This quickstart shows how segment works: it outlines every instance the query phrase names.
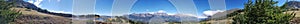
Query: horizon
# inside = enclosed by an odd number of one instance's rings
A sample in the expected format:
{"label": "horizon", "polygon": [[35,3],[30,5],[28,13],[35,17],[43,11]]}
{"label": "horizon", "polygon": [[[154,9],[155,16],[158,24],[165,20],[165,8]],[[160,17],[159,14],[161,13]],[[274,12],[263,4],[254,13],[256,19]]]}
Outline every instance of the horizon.
{"label": "horizon", "polygon": [[0,24],[298,24],[300,20],[300,0],[0,0],[0,18],[2,22],[0,22]]}
{"label": "horizon", "polygon": [[[87,14],[91,14],[106,15],[115,16],[113,15],[112,14],[112,9],[114,1],[112,0],[97,0],[93,2],[95,2],[94,9],[91,9],[94,11],[90,12],[83,12],[83,14],[76,14],[72,13],[75,11],[71,10],[74,8],[74,5],[70,5],[74,3],[74,1],[72,0],[24,0],[25,2],[29,2],[34,4],[38,7],[41,7],[39,8],[45,9],[51,12],[62,13],[72,14],[77,15],[84,15],[84,13]],[[165,0],[139,0],[135,1],[129,11],[130,12],[126,14],[136,13],[140,13],[155,12],[162,10],[166,12],[168,14],[178,14],[178,10],[175,9],[179,7],[177,7],[174,5],[173,4],[171,1]],[[216,6],[209,4],[211,3],[215,3],[213,2],[209,2],[209,0],[192,0],[191,4],[192,3],[194,3],[194,7],[190,7],[193,8],[197,9],[196,10],[196,14],[193,15],[202,16],[206,13],[203,12],[212,12],[207,14],[211,14],[216,13],[221,11],[217,11],[213,9],[210,8],[213,7],[224,7],[222,8],[226,10],[224,11],[236,8],[243,9],[244,3],[248,2],[246,1],[248,0],[224,0],[224,4],[223,5],[225,6]],[[276,4],[279,6],[283,5],[284,2],[285,4],[285,0],[276,0],[280,3]],[[296,0],[299,1],[300,1],[300,0]],[[181,14],[180,12],[179,14]],[[157,2],[154,2],[155,1]]]}

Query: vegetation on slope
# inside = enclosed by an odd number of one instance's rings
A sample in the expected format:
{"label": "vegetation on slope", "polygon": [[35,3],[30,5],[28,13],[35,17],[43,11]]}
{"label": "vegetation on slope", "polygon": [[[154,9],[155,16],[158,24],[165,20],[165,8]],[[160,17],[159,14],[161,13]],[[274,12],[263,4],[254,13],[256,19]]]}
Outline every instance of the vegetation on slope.
{"label": "vegetation on slope", "polygon": [[21,2],[22,4],[22,0],[20,3],[20,0],[0,0],[0,22],[1,20],[0,24],[70,24],[71,23],[71,19],[65,18],[60,16],[48,14],[46,13],[42,13],[37,10],[30,9],[26,9],[29,7],[22,8],[24,7],[17,7]]}
{"label": "vegetation on slope", "polygon": [[287,9],[286,8],[287,4],[286,4],[282,6],[281,7],[276,5],[278,2],[277,1],[269,0],[254,0],[256,1],[249,0],[248,3],[246,3],[244,7],[245,7],[243,11],[243,13],[241,13],[237,14],[235,18],[232,20],[236,21],[232,23],[239,24],[289,24],[289,22],[293,16],[292,14],[284,14],[284,13]]}
{"label": "vegetation on slope", "polygon": [[15,0],[11,0],[14,2],[7,2],[7,0],[0,0],[0,24],[9,24],[13,23],[15,18],[19,16],[20,14],[21,13],[17,12],[10,10],[8,10],[14,6],[11,5],[13,5]]}

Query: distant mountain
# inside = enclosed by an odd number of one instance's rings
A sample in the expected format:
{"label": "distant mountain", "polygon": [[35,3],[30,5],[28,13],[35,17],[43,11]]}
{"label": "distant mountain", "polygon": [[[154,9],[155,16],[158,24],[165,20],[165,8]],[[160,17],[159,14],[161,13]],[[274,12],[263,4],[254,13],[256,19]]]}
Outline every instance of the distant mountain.
{"label": "distant mountain", "polygon": [[[22,0],[17,0],[16,4],[14,6],[18,7],[19,8],[25,8],[35,10],[39,12],[48,14],[60,16],[67,17],[72,17],[74,15],[70,14],[60,13],[51,12],[47,10],[43,9],[40,8],[31,3],[27,2],[25,2]],[[8,2],[12,2],[12,0],[8,0]]]}
{"label": "distant mountain", "polygon": [[215,20],[226,19],[228,16],[227,15],[234,12],[238,12],[242,10],[241,9],[235,8],[233,9],[227,10],[223,12],[219,12],[209,17],[211,19]]}
{"label": "distant mountain", "polygon": [[296,8],[300,8],[300,2],[298,1],[290,1],[287,3],[289,7]]}
{"label": "distant mountain", "polygon": [[155,14],[149,13],[134,13],[132,14],[120,16],[105,16],[101,15],[96,17],[100,17],[95,19],[104,22],[102,21],[106,21],[110,19],[120,19],[122,21],[123,19],[123,23],[125,21],[129,21],[132,22],[130,21],[143,23],[149,24],[154,23],[160,23],[158,24],[168,22],[184,23],[186,22],[191,23],[197,23],[204,20],[207,20],[207,18],[200,18],[190,15],[181,14],[169,15],[165,13],[153,13]]}
{"label": "distant mountain", "polygon": [[165,13],[157,13],[153,14],[147,13],[142,13],[140,14],[133,14],[125,15],[125,17],[129,19],[129,20],[141,22],[146,23],[157,23],[170,22],[199,22],[203,20],[206,20],[206,18],[199,18],[189,15],[177,14],[173,15],[169,15]]}

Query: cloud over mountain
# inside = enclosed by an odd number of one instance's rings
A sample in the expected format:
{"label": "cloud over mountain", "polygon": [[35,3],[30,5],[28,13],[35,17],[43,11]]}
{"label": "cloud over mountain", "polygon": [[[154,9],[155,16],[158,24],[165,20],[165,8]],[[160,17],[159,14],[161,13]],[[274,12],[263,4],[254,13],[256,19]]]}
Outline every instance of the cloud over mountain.
{"label": "cloud over mountain", "polygon": [[41,4],[43,0],[28,0],[30,1],[26,1],[33,4],[38,7],[39,7],[43,6]]}
{"label": "cloud over mountain", "polygon": [[61,11],[49,10],[50,12],[61,13],[72,14],[72,12],[69,12]]}
{"label": "cloud over mountain", "polygon": [[207,10],[209,11],[204,11],[203,14],[206,15],[211,16],[219,12],[224,12],[226,10],[213,10],[215,11],[211,10]]}

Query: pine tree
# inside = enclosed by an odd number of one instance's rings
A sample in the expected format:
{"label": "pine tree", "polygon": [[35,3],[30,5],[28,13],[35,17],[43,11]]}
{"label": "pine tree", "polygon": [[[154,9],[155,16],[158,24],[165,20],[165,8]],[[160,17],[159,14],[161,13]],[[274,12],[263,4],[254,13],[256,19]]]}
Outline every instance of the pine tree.
{"label": "pine tree", "polygon": [[248,3],[245,4],[245,8],[244,9],[243,14],[238,14],[234,19],[235,22],[232,23],[241,24],[289,24],[289,20],[291,19],[292,15],[290,14],[284,14],[283,12],[287,10],[285,6],[286,6],[286,4],[282,6],[281,7],[276,5],[278,2],[277,1],[269,0],[259,0],[251,1],[253,0],[248,0]]}
{"label": "pine tree", "polygon": [[8,10],[13,7],[13,3],[14,4],[16,0],[11,0],[11,2],[8,2],[8,0],[0,0],[0,24],[8,24],[13,23],[15,18],[21,14],[18,12],[12,11],[14,10]]}

